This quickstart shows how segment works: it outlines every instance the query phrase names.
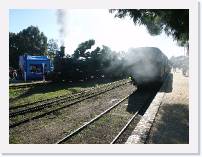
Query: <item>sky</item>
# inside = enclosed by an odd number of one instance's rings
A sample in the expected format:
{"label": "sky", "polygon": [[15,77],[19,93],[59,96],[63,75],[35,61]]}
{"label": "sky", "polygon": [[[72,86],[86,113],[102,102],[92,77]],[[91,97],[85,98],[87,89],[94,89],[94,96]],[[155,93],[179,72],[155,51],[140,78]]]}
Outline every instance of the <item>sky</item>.
{"label": "sky", "polygon": [[9,12],[9,31],[17,33],[31,25],[38,26],[39,30],[47,36],[48,40],[52,38],[58,40],[58,45],[61,46],[61,37],[64,37],[64,42],[66,54],[72,54],[79,44],[90,39],[94,39],[96,44],[91,48],[94,49],[98,46],[104,45],[109,46],[112,50],[117,51],[126,51],[131,48],[142,47],[146,46],[153,47],[157,47],[165,54],[170,58],[172,56],[179,56],[185,54],[183,47],[177,46],[176,41],[173,41],[172,37],[169,37],[163,33],[157,36],[151,36],[147,30],[144,26],[134,25],[133,21],[128,17],[123,19],[115,18],[113,14],[110,14],[107,9],[77,9],[65,10],[61,20],[63,20],[63,25],[65,29],[65,35],[61,36],[60,31],[62,25],[58,21],[58,14],[57,10],[50,10],[28,9],[30,10],[21,9],[17,10],[11,9]]}

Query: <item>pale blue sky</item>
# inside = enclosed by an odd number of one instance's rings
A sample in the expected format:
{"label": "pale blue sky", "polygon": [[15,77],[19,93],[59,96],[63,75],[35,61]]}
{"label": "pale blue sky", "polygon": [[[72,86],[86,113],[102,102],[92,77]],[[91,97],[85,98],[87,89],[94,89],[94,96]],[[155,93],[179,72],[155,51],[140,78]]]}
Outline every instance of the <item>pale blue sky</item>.
{"label": "pale blue sky", "polygon": [[[74,9],[72,10],[65,10],[66,15],[64,18],[65,22],[66,34],[65,39],[66,53],[72,54],[77,47],[80,43],[90,39],[95,39],[96,46],[107,45],[113,50],[118,51],[127,50],[132,47],[151,46],[160,48],[169,58],[174,55],[177,56],[184,54],[184,50],[182,47],[178,47],[175,41],[171,37],[167,37],[164,33],[158,36],[150,36],[144,26],[135,26],[130,18],[122,19],[114,18],[113,15],[108,12],[108,10],[100,9],[99,10],[93,9],[86,9],[80,10]],[[59,35],[59,30],[61,25],[57,24],[57,17],[56,10],[38,10],[40,9],[33,10],[10,10],[9,21],[9,31],[14,32],[18,32],[26,28],[31,25],[39,27],[40,31],[44,32],[48,39],[52,38],[56,39],[60,42]],[[94,46],[92,49],[96,47]]]}
{"label": "pale blue sky", "polygon": [[37,9],[33,10],[10,10],[9,19],[9,31],[14,32],[18,32],[26,28],[31,25],[39,27],[40,31],[44,32],[45,35],[49,38],[58,38],[57,30],[58,28],[56,21],[56,19],[55,10],[42,10]]}

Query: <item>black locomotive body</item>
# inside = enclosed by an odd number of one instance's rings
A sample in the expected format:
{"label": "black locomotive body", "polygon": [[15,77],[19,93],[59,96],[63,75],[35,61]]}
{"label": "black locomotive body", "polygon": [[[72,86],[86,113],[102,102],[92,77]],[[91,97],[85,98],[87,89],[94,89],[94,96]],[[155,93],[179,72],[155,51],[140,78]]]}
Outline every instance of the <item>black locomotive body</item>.
{"label": "black locomotive body", "polygon": [[127,70],[129,74],[132,78],[132,80],[134,84],[139,86],[146,85],[151,85],[157,83],[162,83],[168,73],[170,73],[170,69],[171,70],[168,58],[162,53],[160,49],[153,47],[143,47],[139,48],[131,49],[127,58],[126,57],[127,66]]}

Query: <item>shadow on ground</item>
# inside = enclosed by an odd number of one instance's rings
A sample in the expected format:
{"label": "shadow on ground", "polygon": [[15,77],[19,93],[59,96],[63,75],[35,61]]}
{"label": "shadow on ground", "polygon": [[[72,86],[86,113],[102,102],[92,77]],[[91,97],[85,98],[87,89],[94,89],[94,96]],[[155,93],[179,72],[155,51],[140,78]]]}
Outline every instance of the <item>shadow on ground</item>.
{"label": "shadow on ground", "polygon": [[156,144],[188,144],[189,142],[189,110],[188,105],[184,104],[164,104],[159,112],[160,116],[160,119],[158,119],[158,123],[155,124],[158,126],[153,126],[148,141],[147,139],[147,143]]}
{"label": "shadow on ground", "polygon": [[130,95],[128,101],[127,112],[131,113],[135,113],[138,112],[138,115],[136,117],[129,126],[125,132],[121,136],[116,143],[125,143],[130,135],[131,135],[136,126],[141,119],[142,116],[145,112],[151,103],[154,98],[160,87],[160,85],[157,87],[152,89],[150,88],[139,88]]}
{"label": "shadow on ground", "polygon": [[143,86],[139,88],[129,96],[127,111],[133,113],[134,113],[138,110],[140,106],[144,106],[144,108],[139,111],[139,114],[142,115],[145,113],[146,109],[147,109],[154,98],[156,96],[157,92],[163,92],[168,93],[172,92],[173,88],[173,74],[170,73],[167,77],[165,84],[161,89],[162,84],[158,83],[154,83],[144,86]]}
{"label": "shadow on ground", "polygon": [[129,96],[128,102],[127,111],[131,113],[134,113],[138,111],[140,107],[144,107],[138,112],[138,114],[143,115],[147,109],[157,93],[160,87],[159,85],[158,87],[150,89],[148,88],[140,88],[138,89]]}

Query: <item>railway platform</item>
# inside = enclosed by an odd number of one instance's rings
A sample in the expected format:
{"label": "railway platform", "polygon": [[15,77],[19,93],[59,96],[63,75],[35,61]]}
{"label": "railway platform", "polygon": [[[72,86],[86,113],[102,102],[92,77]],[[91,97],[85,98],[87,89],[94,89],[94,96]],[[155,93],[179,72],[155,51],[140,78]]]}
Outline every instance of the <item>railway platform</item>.
{"label": "railway platform", "polygon": [[127,140],[126,144],[184,144],[189,144],[189,87],[188,83],[189,78],[182,75],[182,71],[177,71],[179,72],[172,73],[167,79],[163,85],[153,101],[150,106],[133,132],[131,136]]}

